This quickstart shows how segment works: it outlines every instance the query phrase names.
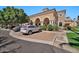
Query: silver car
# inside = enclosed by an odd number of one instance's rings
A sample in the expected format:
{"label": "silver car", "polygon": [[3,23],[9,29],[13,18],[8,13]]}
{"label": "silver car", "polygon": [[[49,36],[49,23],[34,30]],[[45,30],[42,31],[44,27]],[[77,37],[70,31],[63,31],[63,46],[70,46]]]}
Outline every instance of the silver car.
{"label": "silver car", "polygon": [[40,32],[41,31],[40,27],[38,27],[34,25],[25,25],[27,26],[22,26],[20,30],[20,32],[22,32],[24,34],[29,34],[30,35],[34,32],[38,32],[39,31]]}

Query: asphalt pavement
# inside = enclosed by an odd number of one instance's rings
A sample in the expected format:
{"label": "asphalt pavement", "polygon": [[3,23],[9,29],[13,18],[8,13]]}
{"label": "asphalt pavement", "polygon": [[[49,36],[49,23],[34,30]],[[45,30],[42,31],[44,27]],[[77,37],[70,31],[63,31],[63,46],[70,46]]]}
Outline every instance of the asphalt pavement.
{"label": "asphalt pavement", "polygon": [[[8,37],[9,40],[15,40],[16,42],[14,44],[16,43],[22,46],[21,47],[21,48],[18,49],[14,52],[17,53],[69,53],[71,52],[58,48],[57,47],[46,44],[39,43],[26,41],[14,38],[9,35],[9,31],[1,30],[0,31],[0,37],[3,36]],[[1,48],[1,47],[0,46],[0,48]]]}

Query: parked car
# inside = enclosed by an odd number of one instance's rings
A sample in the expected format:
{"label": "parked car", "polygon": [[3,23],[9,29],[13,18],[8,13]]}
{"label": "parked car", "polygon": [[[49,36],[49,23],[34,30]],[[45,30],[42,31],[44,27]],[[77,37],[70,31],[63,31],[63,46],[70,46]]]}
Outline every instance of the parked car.
{"label": "parked car", "polygon": [[17,26],[12,26],[8,28],[12,29],[11,30]]}
{"label": "parked car", "polygon": [[17,26],[13,28],[13,31],[17,32],[20,31],[21,26]]}
{"label": "parked car", "polygon": [[34,25],[28,25],[26,26],[22,26],[20,32],[22,32],[24,34],[29,34],[30,35],[34,32],[38,32],[39,31],[40,32],[41,31],[40,27],[38,27]]}

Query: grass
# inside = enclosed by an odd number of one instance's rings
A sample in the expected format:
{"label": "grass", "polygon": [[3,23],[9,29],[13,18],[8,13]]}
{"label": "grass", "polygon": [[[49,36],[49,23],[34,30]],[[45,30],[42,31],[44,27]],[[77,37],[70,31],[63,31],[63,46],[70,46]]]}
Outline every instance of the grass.
{"label": "grass", "polygon": [[79,32],[79,28],[78,27],[74,27],[70,29],[72,30],[72,31],[76,33]]}
{"label": "grass", "polygon": [[71,33],[67,33],[67,35],[69,43],[72,47],[79,48],[79,35],[74,32],[69,32]]}

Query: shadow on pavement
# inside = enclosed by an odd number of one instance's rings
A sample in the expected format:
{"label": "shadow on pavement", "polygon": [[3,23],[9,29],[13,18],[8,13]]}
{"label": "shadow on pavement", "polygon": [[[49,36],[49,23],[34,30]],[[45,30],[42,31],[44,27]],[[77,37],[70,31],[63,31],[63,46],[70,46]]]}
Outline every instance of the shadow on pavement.
{"label": "shadow on pavement", "polygon": [[16,42],[21,45],[23,45],[21,46],[23,47],[15,52],[22,53],[72,53],[63,49],[61,49],[57,47],[46,44],[39,43],[26,41],[23,40],[19,40],[19,38]]}
{"label": "shadow on pavement", "polygon": [[[2,33],[4,37],[8,37],[8,39],[6,38],[8,40],[14,40],[15,41],[14,43],[13,42],[11,46],[10,44],[6,45],[11,48],[10,49],[14,47],[16,48],[16,46],[17,45],[17,46],[20,45],[21,47],[21,48],[13,50],[7,51],[9,52],[5,51],[2,53],[69,53],[71,52],[58,48],[57,47],[46,44],[39,43],[26,41],[14,38],[10,36],[9,37],[9,32],[5,31],[1,31],[0,29],[0,36],[2,36]],[[16,45],[15,46],[15,43],[16,43]],[[1,46],[0,49],[1,51]],[[3,48],[5,48],[4,46]],[[9,45],[10,46],[8,46],[8,45]],[[3,50],[3,49],[2,48],[2,50]]]}

